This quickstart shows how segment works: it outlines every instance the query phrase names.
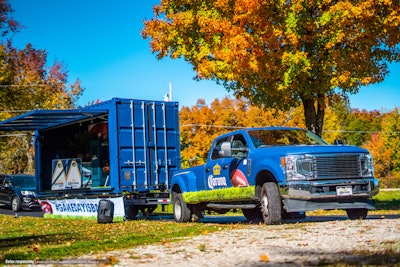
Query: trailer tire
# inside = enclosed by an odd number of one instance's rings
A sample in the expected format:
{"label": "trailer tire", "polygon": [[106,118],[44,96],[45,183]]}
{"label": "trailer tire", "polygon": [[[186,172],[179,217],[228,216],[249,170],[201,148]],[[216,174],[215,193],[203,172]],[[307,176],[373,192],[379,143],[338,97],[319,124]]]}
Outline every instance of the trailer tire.
{"label": "trailer tire", "polygon": [[366,219],[368,213],[368,209],[360,208],[356,209],[347,209],[346,212],[349,218],[349,219],[354,220],[358,220],[358,219],[362,220]]}
{"label": "trailer tire", "polygon": [[282,208],[281,199],[278,188],[276,183],[272,182],[264,183],[261,189],[261,198],[260,200],[262,217],[265,224],[269,225],[276,224],[281,224],[282,216],[281,211],[282,213]]}
{"label": "trailer tire", "polygon": [[176,222],[189,222],[191,218],[191,212],[188,206],[184,201],[181,193],[175,193],[174,195],[173,202],[174,218]]}

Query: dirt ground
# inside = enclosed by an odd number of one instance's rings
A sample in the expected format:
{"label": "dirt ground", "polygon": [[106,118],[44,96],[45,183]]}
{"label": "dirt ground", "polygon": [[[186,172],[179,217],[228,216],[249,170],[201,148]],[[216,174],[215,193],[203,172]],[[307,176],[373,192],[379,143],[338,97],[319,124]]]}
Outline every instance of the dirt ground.
{"label": "dirt ground", "polygon": [[104,260],[112,262],[116,266],[164,266],[281,266],[351,265],[400,266],[400,215],[385,216],[373,215],[364,220],[349,220],[345,217],[329,218],[308,217],[304,220],[296,221],[288,221],[281,225],[247,224],[245,228],[229,230],[197,236],[193,238],[180,240],[176,242],[165,242],[161,244],[137,247],[132,249],[115,251],[105,253],[88,255],[80,258],[80,260]]}

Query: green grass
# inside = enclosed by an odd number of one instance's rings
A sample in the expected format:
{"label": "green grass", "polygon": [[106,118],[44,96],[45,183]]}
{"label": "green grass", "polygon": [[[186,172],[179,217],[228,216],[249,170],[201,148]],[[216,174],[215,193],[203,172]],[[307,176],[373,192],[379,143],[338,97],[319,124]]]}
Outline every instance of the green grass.
{"label": "green grass", "polygon": [[400,190],[391,191],[382,191],[382,190],[372,199],[375,201],[375,205],[377,210],[400,210]]}
{"label": "green grass", "polygon": [[207,190],[195,192],[186,192],[182,194],[183,200],[187,203],[194,204],[206,201],[207,202],[219,201],[223,200],[227,201],[245,199],[250,199],[254,198],[255,191],[253,185],[248,187],[236,187],[217,189],[211,190]]}

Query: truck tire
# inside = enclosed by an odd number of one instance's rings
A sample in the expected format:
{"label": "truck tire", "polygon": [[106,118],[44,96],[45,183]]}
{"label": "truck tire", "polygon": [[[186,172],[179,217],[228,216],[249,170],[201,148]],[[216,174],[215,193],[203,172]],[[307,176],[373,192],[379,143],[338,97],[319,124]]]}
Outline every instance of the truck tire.
{"label": "truck tire", "polygon": [[362,220],[366,218],[368,213],[368,211],[367,209],[359,208],[357,209],[347,209],[346,212],[350,220],[356,220],[361,219]]}
{"label": "truck tire", "polygon": [[19,197],[18,196],[14,196],[11,201],[11,209],[15,212],[20,211],[21,209],[21,201]]}
{"label": "truck tire", "polygon": [[269,225],[276,224],[280,224],[282,219],[282,215],[281,214],[282,210],[281,199],[277,185],[273,182],[267,182],[262,186],[261,193],[261,198],[260,200],[262,217],[265,224]]}
{"label": "truck tire", "polygon": [[174,218],[176,222],[189,222],[191,218],[191,212],[188,206],[184,201],[181,193],[175,193],[174,195],[173,204]]}
{"label": "truck tire", "polygon": [[251,209],[242,209],[243,214],[248,221],[254,222],[262,220],[263,218],[261,211],[261,210],[258,206],[257,208]]}

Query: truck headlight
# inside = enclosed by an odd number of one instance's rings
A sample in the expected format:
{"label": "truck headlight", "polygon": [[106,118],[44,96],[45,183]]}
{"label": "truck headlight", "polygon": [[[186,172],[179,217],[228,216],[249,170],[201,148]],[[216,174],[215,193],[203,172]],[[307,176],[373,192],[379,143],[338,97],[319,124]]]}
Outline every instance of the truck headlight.
{"label": "truck headlight", "polygon": [[36,196],[36,193],[33,191],[29,191],[23,190],[25,191],[21,191],[22,196]]}
{"label": "truck headlight", "polygon": [[373,159],[371,154],[366,154],[361,157],[361,162],[360,160],[361,166],[361,176],[364,177],[374,177],[374,170],[373,163]]}
{"label": "truck headlight", "polygon": [[313,172],[313,164],[311,160],[304,157],[303,156],[289,155],[290,156],[283,157],[281,160],[281,164],[286,174],[287,180],[306,180],[308,176],[312,176]]}

